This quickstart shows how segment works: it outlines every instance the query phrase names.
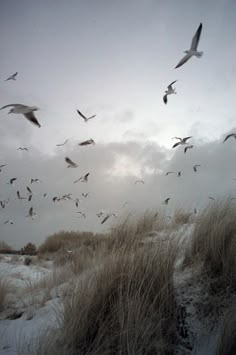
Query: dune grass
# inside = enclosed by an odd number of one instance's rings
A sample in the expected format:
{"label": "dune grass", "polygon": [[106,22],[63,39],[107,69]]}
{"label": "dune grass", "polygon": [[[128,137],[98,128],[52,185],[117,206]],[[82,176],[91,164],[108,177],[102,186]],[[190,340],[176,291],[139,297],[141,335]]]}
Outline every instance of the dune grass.
{"label": "dune grass", "polygon": [[0,312],[4,311],[5,307],[6,309],[7,301],[7,297],[11,290],[11,288],[12,288],[8,279],[2,275],[0,275]]}

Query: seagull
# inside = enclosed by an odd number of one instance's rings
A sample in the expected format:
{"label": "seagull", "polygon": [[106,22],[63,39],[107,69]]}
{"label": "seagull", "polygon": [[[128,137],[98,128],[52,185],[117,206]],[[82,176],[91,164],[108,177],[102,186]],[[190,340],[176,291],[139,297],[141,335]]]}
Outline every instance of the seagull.
{"label": "seagull", "polygon": [[47,195],[47,193],[44,193],[43,197],[45,198]]}
{"label": "seagull", "polygon": [[142,180],[137,180],[137,182],[136,180],[134,184],[140,183],[144,184],[144,181]]}
{"label": "seagull", "polygon": [[28,201],[31,201],[33,195],[31,194],[30,196],[29,194]]}
{"label": "seagull", "polygon": [[33,179],[35,178],[31,178],[31,184],[34,183],[38,183],[43,182],[37,178]]}
{"label": "seagull", "polygon": [[2,164],[1,166],[0,164],[0,169],[1,169],[6,166],[6,164]]}
{"label": "seagull", "polygon": [[60,201],[60,198],[55,196],[55,197],[52,198],[52,200],[53,202]]}
{"label": "seagull", "polygon": [[228,135],[227,135],[224,140],[223,143],[231,137],[234,137],[236,140],[236,133],[232,133]]}
{"label": "seagull", "polygon": [[77,198],[73,201],[75,202],[77,209],[80,202],[79,198]]}
{"label": "seagull", "polygon": [[81,177],[72,183],[76,183],[80,181],[81,182],[88,182],[88,176],[91,174],[89,173],[86,174],[82,177]]}
{"label": "seagull", "polygon": [[179,139],[179,142],[175,143],[172,147],[173,148],[178,147],[176,146],[188,144],[187,140],[193,137],[191,136],[189,136],[187,137],[182,138],[178,137],[174,137],[171,139]]}
{"label": "seagull", "polygon": [[181,177],[181,171],[179,171],[177,175],[179,176],[177,177]]}
{"label": "seagull", "polygon": [[210,196],[208,196],[208,199],[213,200],[214,200],[216,199]]}
{"label": "seagull", "polygon": [[39,110],[39,108],[35,106],[28,106],[20,104],[9,104],[0,108],[0,109],[4,109],[8,107],[14,107],[7,113],[23,114],[25,118],[35,125],[39,127],[41,127],[41,126],[38,121],[33,112]]}
{"label": "seagull", "polygon": [[24,147],[20,147],[16,150],[27,151],[28,151],[28,148]]}
{"label": "seagull", "polygon": [[33,211],[33,207],[32,206],[29,210],[29,214],[25,217],[31,217],[33,220],[36,215],[37,217],[37,214]]}
{"label": "seagull", "polygon": [[84,120],[84,122],[88,122],[88,121],[96,116],[97,115],[93,115],[89,117],[84,116],[77,108],[77,112]]}
{"label": "seagull", "polygon": [[95,144],[95,141],[92,139],[88,139],[90,140],[86,140],[78,144],[80,146],[84,146],[92,144]]}
{"label": "seagull", "polygon": [[7,223],[12,224],[14,223],[12,220],[8,220],[3,223],[4,224],[9,224]]}
{"label": "seagull", "polygon": [[0,204],[3,209],[4,209],[7,204],[8,204],[9,200],[9,198],[6,202],[6,200],[0,200]]}
{"label": "seagull", "polygon": [[[81,214],[80,215],[84,218],[86,218],[86,214],[80,211],[75,213]],[[78,218],[80,218],[79,216]]]}
{"label": "seagull", "polygon": [[65,157],[65,160],[68,164],[67,168],[76,168],[79,166],[77,164],[72,161],[69,157]]}
{"label": "seagull", "polygon": [[170,198],[171,197],[167,198],[164,200],[163,204],[168,205],[168,203],[170,199]]}
{"label": "seagull", "polygon": [[28,192],[31,194],[32,194],[32,191],[28,186],[26,187]]}
{"label": "seagull", "polygon": [[13,185],[14,183],[17,179],[18,178],[11,178],[8,184],[9,184]]}
{"label": "seagull", "polygon": [[202,165],[197,164],[193,166],[194,173],[195,172],[197,172],[197,168],[201,166]]}
{"label": "seagull", "polygon": [[184,153],[186,153],[188,149],[191,149],[195,146],[191,145],[189,145],[184,148]]}
{"label": "seagull", "polygon": [[195,57],[200,58],[203,54],[203,52],[197,51],[197,49],[199,42],[201,34],[202,28],[202,24],[201,22],[192,40],[190,49],[185,51],[186,54],[180,61],[176,66],[175,69],[180,67],[189,60],[192,56],[197,56]]}
{"label": "seagull", "polygon": [[173,94],[177,94],[175,90],[176,89],[172,87],[173,84],[177,82],[177,80],[174,81],[170,84],[169,85],[167,88],[168,90],[165,91],[165,95],[163,96],[163,100],[166,105],[167,103],[167,96]]}
{"label": "seagull", "polygon": [[166,173],[166,177],[167,176],[170,174],[175,174],[177,173],[173,171],[169,171]]}
{"label": "seagull", "polygon": [[103,224],[112,216],[116,217],[117,219],[117,215],[113,213],[110,213],[109,215],[108,213],[102,221],[101,224]]}
{"label": "seagull", "polygon": [[70,199],[71,201],[71,193],[67,194],[65,194],[60,198],[63,200]]}
{"label": "seagull", "polygon": [[5,81],[14,80],[15,82],[16,78],[17,74],[18,76],[18,72],[17,72],[13,74],[6,79],[5,80]]}
{"label": "seagull", "polygon": [[18,191],[17,190],[17,195],[18,199],[22,200],[25,199],[27,198],[25,198],[20,196],[20,192]]}
{"label": "seagull", "polygon": [[89,192],[85,193],[82,193],[82,196],[86,198],[89,196]]}
{"label": "seagull", "polygon": [[64,143],[58,144],[55,145],[57,146],[60,147],[58,146],[63,146],[68,143],[69,139],[66,139]]}

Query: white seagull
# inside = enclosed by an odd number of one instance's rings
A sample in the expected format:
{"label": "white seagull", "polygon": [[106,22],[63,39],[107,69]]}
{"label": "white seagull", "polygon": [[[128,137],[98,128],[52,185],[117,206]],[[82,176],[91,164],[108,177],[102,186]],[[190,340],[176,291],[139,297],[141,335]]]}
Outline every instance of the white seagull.
{"label": "white seagull", "polygon": [[186,153],[188,149],[191,149],[195,146],[193,145],[189,145],[184,148],[184,153]]}
{"label": "white seagull", "polygon": [[117,215],[113,213],[109,213],[109,215],[108,213],[102,221],[101,224],[103,224],[112,216],[116,217],[117,219]]}
{"label": "white seagull", "polygon": [[83,114],[77,109],[77,113],[84,119],[84,122],[88,122],[88,121],[96,116],[97,115],[93,115],[89,117],[87,117]]}
{"label": "white seagull", "polygon": [[24,147],[20,147],[16,150],[27,151],[28,151],[28,148]]}
{"label": "white seagull", "polygon": [[194,172],[197,172],[197,168],[201,166],[198,164],[194,165],[193,168]]}
{"label": "white seagull", "polygon": [[29,210],[29,214],[25,217],[31,217],[33,220],[35,216],[36,218],[37,214],[33,211],[33,207],[32,206]]}
{"label": "white seagull", "polygon": [[72,161],[69,157],[65,157],[65,160],[68,164],[67,168],[76,168],[79,166],[77,164]]}
{"label": "white seagull", "polygon": [[88,176],[91,174],[89,173],[86,174],[75,181],[72,183],[76,183],[80,181],[81,182],[86,182],[84,183],[88,182]]}
{"label": "white seagull", "polygon": [[84,146],[92,144],[95,144],[95,141],[92,139],[88,139],[90,140],[86,140],[78,144],[80,146]]}
{"label": "white seagull", "polygon": [[56,144],[56,146],[61,147],[59,146],[63,146],[68,143],[69,139],[66,139],[65,142],[60,144]]}
{"label": "white seagull", "polygon": [[163,96],[163,100],[166,105],[167,103],[167,96],[173,94],[177,94],[176,90],[175,92],[176,89],[172,87],[173,84],[177,82],[177,80],[174,81],[170,84],[169,85],[167,88],[166,92],[165,90],[165,95]]}
{"label": "white seagull", "polygon": [[20,104],[11,104],[1,107],[0,109],[4,109],[8,107],[14,107],[7,113],[23,114],[25,118],[35,125],[39,127],[41,127],[36,117],[35,116],[34,111],[40,110],[39,109],[39,108],[35,106],[28,106]]}
{"label": "white seagull", "polygon": [[168,205],[168,203],[170,199],[170,197],[169,197],[165,199],[163,203],[163,204]]}
{"label": "white seagull", "polygon": [[16,78],[17,74],[18,76],[18,72],[17,72],[13,74],[6,79],[5,80],[5,81],[14,80],[15,82]]}
{"label": "white seagull", "polygon": [[182,138],[178,137],[174,137],[171,139],[179,139],[179,142],[175,143],[172,147],[173,148],[178,147],[176,146],[188,144],[187,140],[193,137],[191,136],[189,136],[187,137]]}
{"label": "white seagull", "polygon": [[35,178],[31,178],[31,184],[34,183],[38,183],[43,182],[37,178],[33,179]]}
{"label": "white seagull", "polygon": [[190,49],[183,52],[187,54],[180,60],[180,62],[176,65],[175,69],[180,67],[185,63],[193,56],[200,58],[203,54],[203,52],[197,51],[197,49],[199,42],[201,34],[202,28],[202,24],[201,22],[192,40]]}

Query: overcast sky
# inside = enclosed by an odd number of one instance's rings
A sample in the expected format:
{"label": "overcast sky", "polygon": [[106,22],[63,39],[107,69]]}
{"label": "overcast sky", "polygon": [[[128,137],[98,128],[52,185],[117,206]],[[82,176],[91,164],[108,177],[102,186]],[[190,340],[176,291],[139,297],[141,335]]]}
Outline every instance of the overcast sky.
{"label": "overcast sky", "polygon": [[[8,114],[8,110],[0,111],[1,132],[0,149],[0,164],[7,164],[0,174],[0,199],[10,199],[9,204],[0,211],[0,239],[18,248],[29,241],[40,244],[47,235],[62,230],[78,230],[107,231],[113,223],[112,218],[102,225],[95,214],[102,210],[124,215],[131,211],[135,213],[151,209],[166,209],[166,214],[171,215],[176,207],[201,208],[209,202],[208,196],[219,197],[229,194],[236,197],[236,168],[235,164],[236,142],[233,138],[222,144],[223,139],[227,133],[236,132],[235,102],[236,84],[234,79],[236,74],[236,27],[235,22],[236,2],[231,0],[59,0],[13,0],[1,2],[0,17],[1,62],[0,79],[0,106],[12,103],[19,103],[38,106],[41,110],[35,113],[42,127],[38,128],[29,123],[22,115]],[[199,47],[204,53],[202,59],[192,58],[180,68],[173,69],[183,56],[183,51],[189,48],[192,38],[201,21],[203,26]],[[183,147],[172,149],[174,135],[183,137],[192,135],[193,149],[184,154]],[[167,106],[163,102],[163,94],[168,84],[174,80],[178,80],[176,84],[177,95],[169,96]],[[78,210],[72,200],[52,203],[52,197],[61,196],[66,193],[72,193],[73,198],[81,198]],[[26,197],[26,186],[30,186],[35,194],[31,202],[16,200],[16,190]],[[75,110],[80,109],[85,115],[97,114],[94,119],[85,124]],[[66,169],[65,155],[79,164],[77,169]],[[96,142],[95,146],[79,147],[78,143],[92,137]],[[90,171],[89,182],[73,184],[76,179]],[[32,205],[38,216],[34,221],[25,217]],[[180,179],[175,175],[164,176],[168,170],[183,171]],[[17,70],[19,74],[16,81],[3,81]],[[30,185],[30,179],[36,177],[42,180],[41,184]],[[14,187],[6,184],[12,176],[18,178]],[[86,219],[77,218],[76,210],[86,212]],[[171,197],[170,204],[166,207],[161,204],[166,197]],[[16,151],[19,146],[29,147],[29,152]],[[59,143],[63,143],[68,137],[70,142],[62,147],[55,147]],[[2,224],[8,219],[13,219],[14,225]],[[201,165],[197,173],[192,170],[195,164]],[[145,184],[133,184],[138,179],[143,179]],[[89,198],[85,199],[80,194],[90,192]]]}

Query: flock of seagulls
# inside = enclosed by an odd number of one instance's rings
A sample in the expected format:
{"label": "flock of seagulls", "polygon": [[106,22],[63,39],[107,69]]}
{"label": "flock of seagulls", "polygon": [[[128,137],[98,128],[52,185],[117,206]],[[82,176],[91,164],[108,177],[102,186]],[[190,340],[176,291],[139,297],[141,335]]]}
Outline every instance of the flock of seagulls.
{"label": "flock of seagulls", "polygon": [[[8,114],[17,114],[21,115],[31,123],[40,129],[41,126],[35,114],[39,109],[37,106],[29,106],[17,103],[18,104],[8,104],[1,107],[0,110],[10,108]],[[192,39],[190,48],[188,50],[184,51],[185,55],[177,64],[174,69],[180,68],[193,57],[201,58],[204,52],[198,51],[198,47],[202,31],[202,24],[201,22],[198,28]],[[184,153],[187,153],[188,150],[194,148],[194,145],[188,143],[192,137],[191,135],[186,137],[172,137],[178,141],[173,144],[172,148],[176,148],[180,146],[184,146]],[[60,196],[54,196],[51,201],[54,203],[62,201],[71,200],[75,203],[76,208],[78,208],[81,201],[80,198],[73,198],[71,193]],[[175,94],[177,94],[174,84],[178,82],[175,80],[168,85],[163,97],[163,101],[165,105],[168,103],[168,96]],[[16,193],[18,200],[26,200],[30,202],[34,195],[32,188],[26,185],[27,195],[23,197],[18,189]],[[103,224],[112,217],[117,217],[117,214],[113,213],[106,213],[102,211],[96,214],[98,218],[101,218],[101,224]],[[96,114],[89,116],[87,116],[77,109],[78,116],[82,118],[85,123],[95,118]],[[67,164],[67,168],[78,168],[78,164],[66,155],[65,160]],[[79,182],[84,183],[88,183],[90,172],[89,172],[72,182],[75,184]],[[77,144],[82,147],[95,144],[94,140],[91,138]],[[182,175],[181,169],[180,171],[170,171],[166,172],[165,176],[176,175],[179,179]],[[34,219],[37,215],[32,206],[29,209],[27,217]],[[5,81],[16,81],[19,72],[15,72],[15,73],[6,78]],[[86,214],[82,211],[76,211],[77,218],[86,218]],[[230,138],[236,138],[236,133],[231,133],[226,136],[223,142],[224,143]],[[30,185],[43,182],[37,178],[31,178]],[[0,200],[0,204],[1,208],[5,208],[9,201],[9,200]],[[13,177],[6,183],[13,186],[17,180],[17,177]],[[57,147],[61,147],[66,145],[70,139],[66,139],[64,142],[56,144]],[[200,164],[194,164],[192,170],[196,173],[201,166]],[[172,197],[168,197],[161,203],[164,205],[168,205]],[[20,147],[16,150],[28,152],[30,148],[24,147]],[[144,180],[136,180],[133,184],[145,184]],[[2,224],[12,224],[14,223],[12,219],[8,219]],[[8,165],[3,163],[0,167],[0,173]],[[82,193],[83,198],[89,198],[89,192]],[[208,199],[215,200],[213,196],[208,196]],[[47,195],[46,191],[43,195],[45,199]],[[129,202],[126,201],[123,206],[126,206]],[[197,213],[196,207],[193,213]],[[68,253],[72,251],[67,250]]]}

